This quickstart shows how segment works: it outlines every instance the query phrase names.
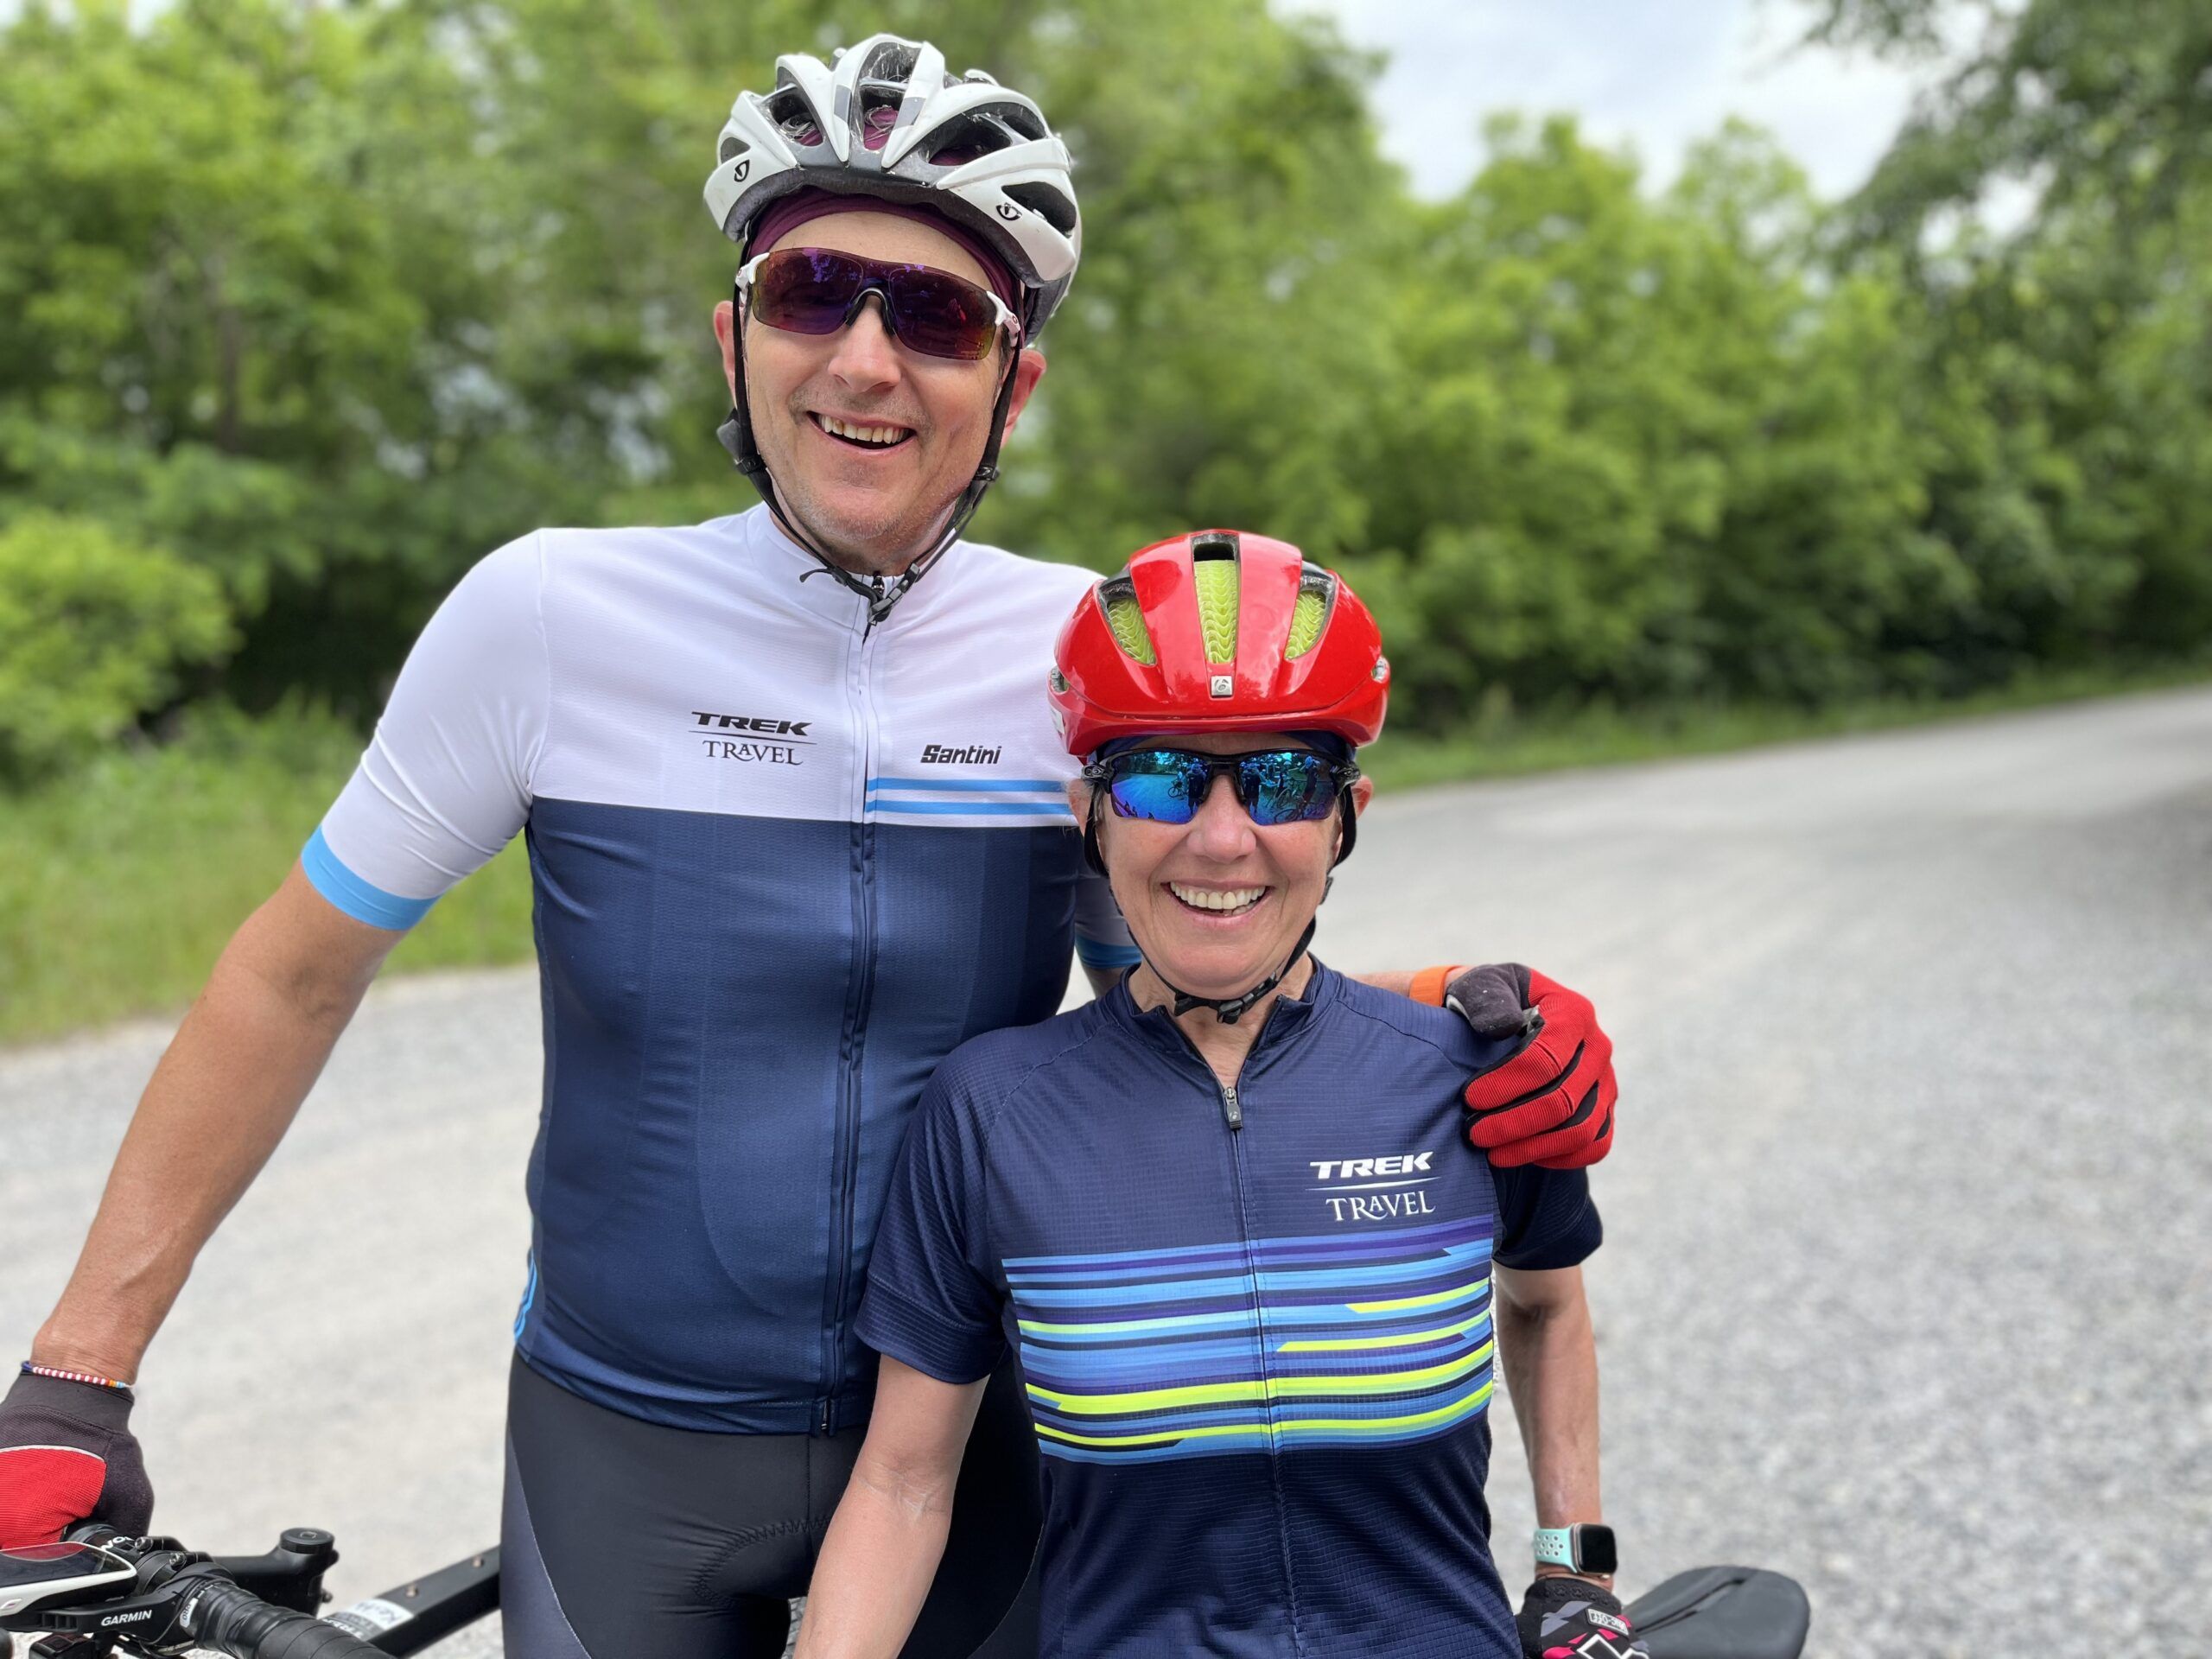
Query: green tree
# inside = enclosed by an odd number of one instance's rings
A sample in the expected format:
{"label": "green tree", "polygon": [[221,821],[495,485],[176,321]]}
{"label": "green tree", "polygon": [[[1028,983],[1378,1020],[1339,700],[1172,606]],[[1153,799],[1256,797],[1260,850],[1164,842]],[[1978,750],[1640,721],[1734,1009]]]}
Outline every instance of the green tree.
{"label": "green tree", "polygon": [[84,753],[129,728],[141,714],[164,702],[177,688],[180,664],[207,660],[232,643],[223,596],[213,576],[159,550],[124,542],[99,523],[34,511],[0,529],[0,776],[20,780]]}

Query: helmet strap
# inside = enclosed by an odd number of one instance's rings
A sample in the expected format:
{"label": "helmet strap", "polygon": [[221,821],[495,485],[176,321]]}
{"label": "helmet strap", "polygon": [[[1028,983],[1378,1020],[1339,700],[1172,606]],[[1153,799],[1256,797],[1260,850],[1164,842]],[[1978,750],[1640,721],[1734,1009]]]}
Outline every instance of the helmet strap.
{"label": "helmet strap", "polygon": [[1221,1024],[1232,1025],[1274,991],[1306,954],[1318,924],[1318,916],[1310,919],[1289,956],[1277,971],[1236,998],[1210,999],[1185,993],[1166,979],[1147,957],[1145,964],[1174,997],[1172,1013],[1177,1018],[1199,1008],[1211,1009]]}
{"label": "helmet strap", "polygon": [[894,579],[860,577],[835,563],[785,509],[754,439],[749,413],[744,343],[747,314],[742,292],[734,292],[734,401],[730,415],[717,429],[717,436],[740,472],[755,486],[785,536],[817,560],[820,569],[805,572],[799,580],[826,573],[868,602],[868,632],[887,618],[895,605],[959,537],[999,474],[998,461],[1018,373],[1020,346],[1010,350],[996,396],[986,443],[976,471],[956,503],[936,543]]}

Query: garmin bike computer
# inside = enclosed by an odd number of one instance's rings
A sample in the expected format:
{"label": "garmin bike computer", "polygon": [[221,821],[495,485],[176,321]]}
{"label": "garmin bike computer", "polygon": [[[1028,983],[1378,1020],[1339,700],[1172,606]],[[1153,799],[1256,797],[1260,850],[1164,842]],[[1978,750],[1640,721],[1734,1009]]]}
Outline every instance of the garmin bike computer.
{"label": "garmin bike computer", "polygon": [[44,1606],[102,1600],[127,1590],[136,1579],[136,1569],[128,1560],[106,1549],[88,1544],[59,1542],[0,1550],[0,1618],[15,1617]]}

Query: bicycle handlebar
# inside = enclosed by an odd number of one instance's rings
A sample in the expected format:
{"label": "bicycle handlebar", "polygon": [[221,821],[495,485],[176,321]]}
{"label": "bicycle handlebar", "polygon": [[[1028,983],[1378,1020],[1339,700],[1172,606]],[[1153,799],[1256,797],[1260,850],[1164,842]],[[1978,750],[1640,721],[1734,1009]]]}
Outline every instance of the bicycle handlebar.
{"label": "bicycle handlebar", "polygon": [[178,1625],[199,1644],[241,1659],[385,1659],[379,1650],[334,1625],[305,1614],[273,1606],[230,1580],[209,1576],[192,1590],[180,1611]]}

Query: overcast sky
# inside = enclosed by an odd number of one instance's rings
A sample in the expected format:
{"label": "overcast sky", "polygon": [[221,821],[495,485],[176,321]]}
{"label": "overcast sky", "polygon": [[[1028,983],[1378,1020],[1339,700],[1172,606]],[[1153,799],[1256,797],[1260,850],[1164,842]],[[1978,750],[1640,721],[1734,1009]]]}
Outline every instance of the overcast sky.
{"label": "overcast sky", "polygon": [[1386,150],[1408,168],[1416,189],[1432,197],[1451,194],[1466,182],[1481,162],[1480,125],[1485,114],[1504,109],[1577,114],[1586,133],[1607,144],[1630,143],[1645,164],[1648,184],[1673,178],[1687,144],[1713,131],[1732,113],[1771,130],[1826,196],[1838,196],[1861,183],[1903,119],[1918,78],[1859,54],[1790,49],[1809,16],[1801,0],[1274,0],[1281,9],[1332,15],[1352,43],[1388,52],[1391,61],[1374,92]]}

